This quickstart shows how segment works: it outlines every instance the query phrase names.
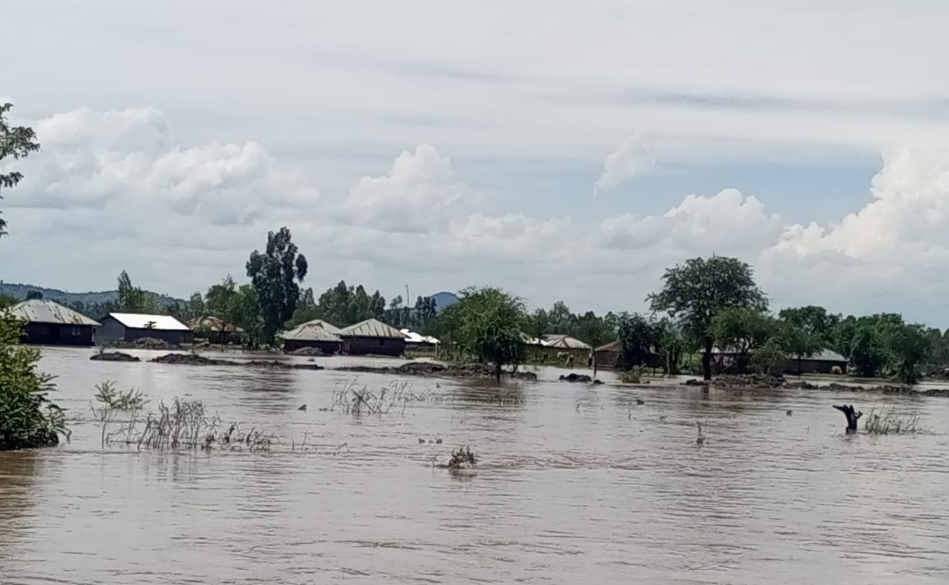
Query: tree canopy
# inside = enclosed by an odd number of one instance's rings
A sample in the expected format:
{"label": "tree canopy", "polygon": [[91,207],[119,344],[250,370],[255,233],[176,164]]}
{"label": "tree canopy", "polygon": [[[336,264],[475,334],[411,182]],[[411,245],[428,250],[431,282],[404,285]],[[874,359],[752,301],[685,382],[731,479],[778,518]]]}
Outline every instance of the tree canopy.
{"label": "tree canopy", "polygon": [[[40,149],[40,145],[36,139],[35,133],[31,128],[22,126],[11,126],[5,117],[14,105],[10,103],[2,103],[0,107],[0,164],[5,159],[12,157],[15,161],[26,157]],[[0,199],[3,199],[3,191],[14,188],[23,178],[22,173],[15,170],[5,173],[0,173]],[[6,230],[7,222],[0,216],[0,237],[8,234]]]}
{"label": "tree canopy", "polygon": [[723,310],[731,308],[747,308],[762,311],[767,307],[766,298],[755,282],[752,269],[748,264],[733,258],[714,256],[708,258],[694,258],[666,270],[662,278],[663,287],[659,292],[649,295],[647,299],[653,311],[667,314],[681,325],[686,333],[698,342],[705,349],[702,359],[704,379],[711,379],[711,354],[714,342],[712,320]]}
{"label": "tree canopy", "polygon": [[522,300],[496,288],[485,287],[479,289],[471,288],[461,291],[459,302],[446,309],[442,316],[443,324],[446,328],[448,341],[455,343],[463,349],[483,362],[494,365],[497,380],[500,381],[503,367],[507,365],[517,365],[523,362],[525,347],[522,335],[522,330],[525,324],[525,308]]}
{"label": "tree canopy", "polygon": [[306,259],[292,241],[290,230],[283,226],[278,232],[269,232],[265,252],[253,251],[246,265],[247,275],[251,279],[256,292],[263,323],[262,334],[264,341],[272,343],[277,332],[284,323],[291,318],[296,309],[300,294],[299,282],[303,281],[307,273],[308,267]]}

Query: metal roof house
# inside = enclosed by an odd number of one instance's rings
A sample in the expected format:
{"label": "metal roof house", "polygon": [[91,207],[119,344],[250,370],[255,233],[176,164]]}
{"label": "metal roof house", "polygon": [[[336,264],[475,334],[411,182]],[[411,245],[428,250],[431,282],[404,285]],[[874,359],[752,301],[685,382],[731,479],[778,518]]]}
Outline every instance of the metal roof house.
{"label": "metal roof house", "polygon": [[43,299],[33,299],[22,302],[7,309],[3,314],[7,317],[25,321],[23,342],[33,344],[68,345],[91,346],[95,344],[96,329],[100,327],[99,323],[81,314],[51,300]]}
{"label": "metal roof house", "polygon": [[240,342],[243,334],[243,329],[232,324],[226,323],[220,318],[213,316],[204,316],[192,320],[187,323],[187,326],[200,337],[205,337],[209,343],[217,344],[222,343],[227,343],[235,340]]}
{"label": "metal roof house", "polygon": [[355,355],[376,355],[399,356],[405,352],[406,336],[399,330],[375,319],[370,319],[342,329],[337,335],[343,340],[343,352]]}
{"label": "metal roof house", "polygon": [[171,344],[178,345],[192,343],[194,335],[193,331],[173,317],[166,315],[156,315],[121,313],[110,313],[102,322],[98,332],[99,343],[104,343],[120,341],[131,342],[144,338],[159,339]]}
{"label": "metal roof house", "polygon": [[846,374],[849,359],[840,354],[828,349],[824,349],[810,357],[803,357],[799,361],[795,355],[789,355],[785,363],[784,370],[787,373],[798,374],[830,374],[837,373]]}
{"label": "metal roof house", "polygon": [[289,353],[305,348],[315,348],[326,354],[336,354],[342,350],[343,340],[337,335],[340,330],[330,323],[317,319],[302,324],[277,336],[283,341],[283,350]]}

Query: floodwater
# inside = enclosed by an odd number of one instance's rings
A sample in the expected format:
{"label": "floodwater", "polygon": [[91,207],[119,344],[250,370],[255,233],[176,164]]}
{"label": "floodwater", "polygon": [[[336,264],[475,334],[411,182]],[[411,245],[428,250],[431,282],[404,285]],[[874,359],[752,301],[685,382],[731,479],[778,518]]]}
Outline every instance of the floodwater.
{"label": "floodwater", "polygon": [[[943,584],[949,581],[949,399],[797,391],[735,392],[678,387],[627,388],[578,386],[553,381],[560,371],[540,370],[541,381],[503,388],[423,378],[407,380],[422,399],[380,415],[328,411],[335,390],[355,377],[341,371],[284,371],[88,361],[89,349],[44,349],[43,369],[59,376],[56,400],[72,417],[72,442],[56,449],[0,454],[0,584],[329,583],[779,583]],[[269,452],[142,452],[124,447],[101,448],[99,427],[88,412],[93,385],[107,379],[142,390],[154,405],[177,396],[201,400],[224,420],[274,433],[280,440]],[[917,415],[928,432],[909,436],[842,436],[844,418],[830,404],[851,401],[864,411],[884,403],[902,414]],[[476,474],[459,475],[431,466],[466,444],[480,457]],[[390,377],[361,374],[358,382],[376,390],[392,382]],[[696,446],[696,420],[703,422],[705,445]]]}

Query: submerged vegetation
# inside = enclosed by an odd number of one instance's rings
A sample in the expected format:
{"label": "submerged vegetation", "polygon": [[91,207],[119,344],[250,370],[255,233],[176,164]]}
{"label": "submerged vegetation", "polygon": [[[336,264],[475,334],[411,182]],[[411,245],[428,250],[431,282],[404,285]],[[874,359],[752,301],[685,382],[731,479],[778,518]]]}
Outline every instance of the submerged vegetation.
{"label": "submerged vegetation", "polygon": [[878,411],[875,406],[865,418],[864,429],[866,433],[874,435],[908,434],[920,432],[918,416],[905,416],[897,415],[893,409],[881,408]]}

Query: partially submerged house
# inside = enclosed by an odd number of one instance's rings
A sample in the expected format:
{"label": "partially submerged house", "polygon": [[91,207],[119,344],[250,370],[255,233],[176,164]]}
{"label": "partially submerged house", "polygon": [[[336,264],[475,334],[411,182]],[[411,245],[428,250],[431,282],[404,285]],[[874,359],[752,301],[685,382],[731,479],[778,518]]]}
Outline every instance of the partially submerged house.
{"label": "partially submerged house", "polygon": [[556,360],[563,362],[571,362],[578,365],[586,365],[592,356],[592,347],[588,344],[582,341],[567,335],[558,334],[556,335],[545,335],[540,340],[540,350],[548,361]]}
{"label": "partially submerged house", "polygon": [[437,338],[430,336],[425,336],[407,329],[401,329],[400,331],[405,337],[406,350],[417,351],[435,351],[440,342]]}
{"label": "partially submerged house", "polygon": [[803,357],[799,360],[797,356],[789,355],[784,366],[785,373],[800,374],[821,374],[846,373],[849,360],[840,354],[830,350],[825,349],[809,357]]}
{"label": "partially submerged house", "polygon": [[194,332],[187,326],[173,317],[166,315],[157,315],[122,313],[111,313],[103,319],[98,332],[98,343],[123,342],[134,342],[140,339],[158,339],[170,344],[179,345],[193,343]]}
{"label": "partially submerged house", "polygon": [[5,317],[17,319],[25,322],[23,342],[31,344],[66,345],[91,346],[95,344],[97,329],[101,324],[52,300],[42,299],[30,299],[17,304],[2,312]]}
{"label": "partially submerged house", "polygon": [[404,353],[406,345],[406,337],[401,331],[375,319],[370,319],[342,329],[337,335],[343,340],[343,352],[354,355],[376,355],[399,356]]}
{"label": "partially submerged house", "polygon": [[218,317],[210,316],[204,316],[192,320],[187,323],[188,327],[193,331],[196,337],[201,337],[207,339],[209,343],[216,344],[223,344],[241,341],[243,334],[243,329],[232,324],[226,323]]}
{"label": "partially submerged house", "polygon": [[599,369],[622,369],[622,345],[620,341],[615,341],[596,348],[594,351],[596,364]]}
{"label": "partially submerged house", "polygon": [[343,341],[338,335],[340,330],[330,323],[317,319],[302,324],[278,336],[283,342],[283,350],[288,353],[294,352],[303,348],[313,348],[324,354],[331,355],[342,352]]}

